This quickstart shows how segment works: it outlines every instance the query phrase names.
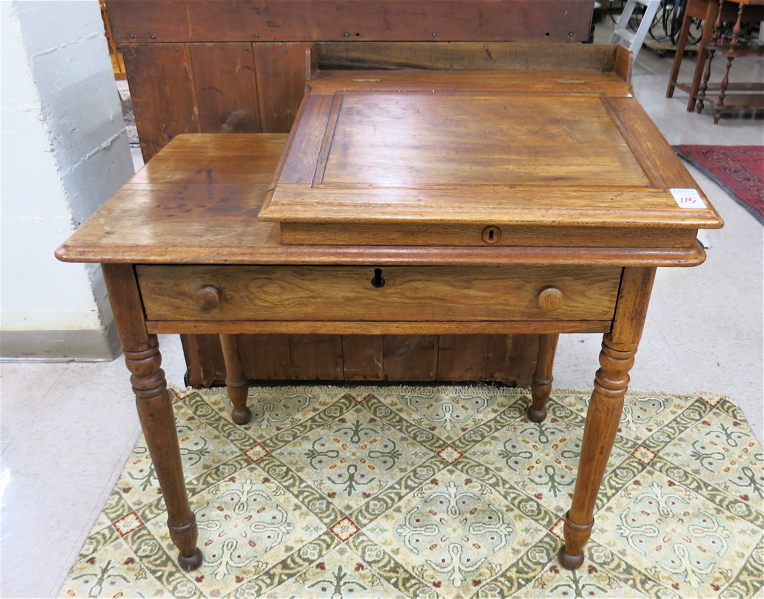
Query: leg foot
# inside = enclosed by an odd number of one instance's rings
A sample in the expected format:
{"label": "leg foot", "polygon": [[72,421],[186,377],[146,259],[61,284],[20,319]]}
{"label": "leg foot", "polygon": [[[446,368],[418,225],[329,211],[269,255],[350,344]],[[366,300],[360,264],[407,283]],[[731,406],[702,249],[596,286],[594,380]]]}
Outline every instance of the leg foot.
{"label": "leg foot", "polygon": [[569,570],[574,570],[580,568],[584,561],[584,556],[583,552],[577,555],[573,556],[566,553],[566,546],[563,546],[559,554],[559,561],[563,567]]}
{"label": "leg foot", "polygon": [[584,556],[582,549],[587,540],[589,539],[593,525],[593,520],[587,524],[583,525],[578,524],[572,521],[569,512],[565,515],[564,532],[565,543],[559,554],[559,558],[562,565],[568,569],[577,569],[583,564]]}
{"label": "leg foot", "polygon": [[195,570],[200,567],[203,562],[203,557],[202,552],[197,547],[195,553],[190,557],[186,557],[181,553],[178,558],[178,562],[181,568],[185,571],[189,572]]}
{"label": "leg foot", "polygon": [[242,410],[238,410],[234,407],[231,413],[232,419],[235,424],[242,425],[247,424],[251,419],[251,412],[250,408],[246,407]]}
{"label": "leg foot", "polygon": [[547,415],[547,411],[545,407],[537,410],[531,404],[527,411],[527,415],[528,419],[532,422],[539,423],[544,421]]}

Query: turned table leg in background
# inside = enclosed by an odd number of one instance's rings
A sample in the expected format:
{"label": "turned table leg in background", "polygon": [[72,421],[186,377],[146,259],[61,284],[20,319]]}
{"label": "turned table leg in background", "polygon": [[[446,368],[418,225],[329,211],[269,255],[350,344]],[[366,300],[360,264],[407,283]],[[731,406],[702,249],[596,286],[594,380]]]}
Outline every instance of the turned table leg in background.
{"label": "turned table leg in background", "polygon": [[161,356],[156,335],[147,334],[141,300],[132,265],[126,264],[103,264],[103,272],[127,366],[132,374],[131,379],[141,425],[167,507],[169,532],[173,541],[180,551],[178,559],[179,565],[186,571],[194,570],[202,564],[203,556],[197,545],[198,532],[194,514],[189,506],[178,441],[172,404],[167,390],[165,376],[161,366]]}
{"label": "turned table leg in background", "polygon": [[590,537],[593,524],[593,514],[598,493],[619,424],[623,403],[629,380],[629,372],[632,367],[642,332],[655,273],[655,267],[626,267],[623,274],[613,325],[610,332],[605,334],[599,359],[601,367],[597,372],[587,415],[575,489],[571,508],[566,515],[564,527],[565,544],[560,553],[560,561],[565,568],[574,569],[582,565],[584,558],[582,547]]}
{"label": "turned table leg in background", "polygon": [[226,370],[226,381],[227,392],[233,406],[231,415],[233,422],[240,425],[247,424],[251,418],[251,411],[247,405],[248,387],[247,379],[244,374],[239,351],[237,336],[229,334],[219,334]]}
{"label": "turned table leg in background", "polygon": [[547,417],[546,402],[551,392],[553,379],[553,364],[559,337],[558,333],[539,335],[539,347],[536,368],[533,376],[531,389],[532,395],[532,402],[527,411],[528,419],[534,422],[541,422]]}
{"label": "turned table leg in background", "polygon": [[713,37],[714,25],[713,23],[717,17],[717,4],[711,0],[707,3],[703,29],[697,50],[697,56],[691,84],[687,107],[687,112],[692,112],[696,107],[696,93],[700,86],[704,68],[707,58],[707,54],[706,47]]}
{"label": "turned table leg in background", "polygon": [[672,98],[678,79],[687,39],[692,21],[692,18],[685,8],[685,13],[680,31],[678,36],[675,50],[675,54],[666,95],[667,98]]}

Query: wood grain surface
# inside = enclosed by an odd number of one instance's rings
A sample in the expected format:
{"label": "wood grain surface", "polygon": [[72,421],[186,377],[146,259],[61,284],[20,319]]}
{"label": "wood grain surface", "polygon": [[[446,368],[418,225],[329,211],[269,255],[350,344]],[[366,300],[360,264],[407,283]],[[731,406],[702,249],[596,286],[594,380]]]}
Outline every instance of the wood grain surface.
{"label": "wood grain surface", "polygon": [[[664,236],[666,245],[646,247],[643,238],[624,238],[633,245],[610,247],[499,245],[516,227],[646,229],[662,244],[656,229],[686,232],[723,225],[712,206],[690,210],[666,202],[671,187],[694,187],[692,179],[633,98],[627,82],[630,61],[619,50],[610,71],[518,72],[353,71],[322,73],[317,55],[308,56],[309,100],[302,103],[289,139],[271,135],[179,136],[56,252],[61,260],[101,262],[137,400],[140,419],[167,504],[169,535],[180,550],[179,565],[189,572],[202,564],[194,515],[190,508],[156,334],[161,333],[216,334],[227,359],[227,380],[234,405],[233,422],[248,422],[244,334],[263,341],[283,334],[270,374],[318,380],[380,376],[421,381],[509,375],[514,356],[528,357],[528,338],[539,339],[530,419],[544,418],[558,333],[578,331],[605,331],[586,423],[572,507],[565,518],[561,564],[568,568],[580,568],[598,493],[615,435],[644,322],[657,265],[696,265],[705,257],[699,245],[676,247],[677,237]],[[173,138],[176,129],[254,127],[257,121],[252,101],[243,109],[251,87],[260,88],[257,57],[250,62],[246,45],[219,49],[236,68],[215,72],[214,45],[196,47],[170,42],[157,51],[170,85],[143,82],[142,105],[174,88],[211,95],[241,70],[240,92],[219,103],[208,99],[211,111],[200,119],[197,104],[185,102],[192,112],[148,141],[155,146]],[[482,226],[482,246],[287,245],[280,241],[278,228],[255,217],[263,205],[270,216],[293,222],[357,222],[394,228],[398,222]],[[162,38],[170,32],[207,36],[238,23],[253,4],[203,1],[162,30]],[[291,9],[335,5],[328,1],[283,1],[268,15],[275,23]],[[279,203],[278,193],[316,194],[307,200]],[[149,3],[152,18],[178,3]],[[300,14],[290,13],[292,31],[300,33]],[[358,0],[352,5],[374,11],[380,4]],[[135,48],[134,64],[153,54]],[[600,161],[604,172],[596,181],[591,164]],[[401,14],[424,1],[400,2]],[[195,71],[209,72],[205,81],[196,81]],[[278,45],[265,58],[275,60]],[[526,0],[510,0],[515,9]],[[458,4],[441,2],[447,11]],[[555,0],[540,0],[545,9]]]}
{"label": "wood grain surface", "polygon": [[[617,65],[628,62],[628,52],[613,46],[588,46],[554,43],[461,42],[447,43],[428,38],[428,42],[397,42],[317,43],[281,41],[264,42],[248,37],[220,44],[217,37],[197,42],[156,43],[156,38],[147,43],[138,43],[129,37],[119,46],[127,58],[126,67],[133,100],[144,159],[149,160],[175,135],[186,132],[289,132],[305,90],[305,52],[309,50],[320,68],[418,68],[431,69],[545,71],[608,72],[611,76],[611,85],[627,92],[629,88]],[[147,18],[136,11],[129,17],[140,22]],[[153,3],[134,1],[134,6],[145,5],[151,10]],[[580,88],[590,89],[590,83],[575,83]]]}
{"label": "wood grain surface", "polygon": [[[466,70],[438,71],[427,69],[414,69],[390,70],[386,69],[321,71],[310,82],[311,92],[317,94],[333,94],[340,88],[343,92],[366,91],[373,87],[374,91],[419,91],[471,89],[478,88],[485,92],[520,91],[531,93],[560,93],[564,92],[585,93],[602,93],[612,97],[629,97],[632,91],[630,84],[621,76],[611,71],[601,71],[587,67],[581,70],[571,70],[537,71],[519,66],[515,69],[496,71],[470,71]],[[593,54],[597,52],[597,46],[587,46]]]}
{"label": "wood grain surface", "polygon": [[189,50],[185,45],[172,44],[156,45],[131,45],[120,46],[127,71],[136,125],[144,160],[148,160],[178,134],[200,132],[199,113],[195,92]]}
{"label": "wood grain surface", "polygon": [[288,132],[299,109],[305,88],[305,53],[310,44],[302,43],[275,42],[251,44],[255,59],[258,88],[258,98],[262,120],[262,132]]}
{"label": "wood grain surface", "polygon": [[[558,320],[606,320],[612,318],[621,270],[616,267],[402,267],[378,265],[384,280],[383,287],[372,286],[376,267],[286,266],[188,266],[140,265],[136,267],[147,319],[152,320],[196,320],[373,321]],[[539,293],[549,286],[559,289],[565,298],[557,310],[545,310],[539,303]],[[214,307],[200,307],[197,299],[200,293],[212,288],[218,291],[220,300]]]}
{"label": "wood grain surface", "polygon": [[[490,246],[533,247],[637,247],[691,248],[695,245],[696,233],[694,229],[645,229],[637,230],[626,227],[591,228],[558,226],[554,227],[516,225],[504,230],[496,225],[470,224],[460,225],[438,224],[397,223],[395,227],[383,229],[372,223],[336,223],[280,222],[281,241],[286,244],[325,245],[329,244],[346,245],[365,244],[369,245],[422,246]],[[497,239],[486,241],[483,233],[489,226],[495,229]]]}
{"label": "wood grain surface", "polygon": [[276,224],[260,221],[257,217],[286,140],[283,134],[199,134],[177,136],[164,152],[155,157],[68,239],[55,253],[63,261],[136,263],[241,264],[297,264],[498,265],[571,265],[585,263],[596,266],[629,264],[679,266],[691,266],[702,262],[706,254],[698,244],[688,248],[592,247],[519,247],[503,246],[465,247],[368,246],[362,247],[283,245]]}
{"label": "wood grain surface", "polygon": [[382,40],[399,41],[423,40],[476,41],[582,42],[588,40],[592,15],[592,4],[584,0],[299,0],[272,0],[266,3],[247,0],[107,0],[114,37],[118,43],[131,41],[151,43],[165,42],[252,41]]}
{"label": "wood grain surface", "polygon": [[[597,320],[563,321],[552,320],[514,321],[444,321],[440,322],[352,321],[227,321],[207,320],[177,321],[147,321],[146,326],[149,331],[156,334],[212,334],[287,335],[291,341],[296,336],[316,334],[347,335],[458,335],[485,334],[499,336],[521,334],[535,336],[546,333],[603,332],[609,330],[612,321]],[[512,379],[498,376],[488,380],[499,380],[507,382]],[[417,380],[408,377],[399,380]],[[529,355],[536,353],[529,350]]]}
{"label": "wood grain surface", "polygon": [[[374,242],[383,245],[400,244],[400,224],[547,227],[545,241],[562,226],[589,228],[596,236],[610,238],[601,245],[617,244],[617,236],[597,230],[610,228],[633,229],[636,246],[691,246],[693,229],[721,227],[722,221],[707,200],[702,208],[679,207],[670,189],[697,187],[677,157],[630,93],[609,87],[614,81],[626,85],[613,73],[590,73],[496,72],[401,71],[321,71],[311,80],[300,116],[286,145],[284,166],[260,213],[261,220],[297,223],[319,243],[357,244],[362,238],[354,228],[360,223],[375,227]],[[565,235],[566,245],[597,245],[582,235]],[[284,242],[306,243],[287,225]],[[323,223],[352,225],[346,228],[305,228]],[[675,235],[661,236],[656,230],[686,230]],[[550,88],[559,83],[557,91],[537,92],[539,85]],[[515,238],[511,227],[503,231],[507,239]],[[640,228],[651,231],[641,239]]]}
{"label": "wood grain surface", "polygon": [[194,81],[195,98],[197,105],[206,107],[199,114],[200,131],[228,133],[255,133],[262,131],[260,109],[258,102],[258,82],[256,76],[252,45],[248,43],[211,43],[188,45]]}
{"label": "wood grain surface", "polygon": [[[419,348],[419,358],[428,364],[437,363],[437,381],[497,381],[516,386],[528,385],[536,358],[539,335],[533,334],[519,334],[515,332],[541,323],[446,323],[452,332],[440,334],[438,342],[414,342],[411,335],[404,335],[405,340],[398,340],[393,332],[402,328],[398,323],[331,323],[332,332],[340,336],[342,345],[342,381],[422,381],[422,371],[431,372],[432,368],[419,365],[413,348]],[[249,380],[264,381],[309,380],[306,373],[292,367],[291,355],[304,356],[306,351],[298,349],[290,352],[290,345],[309,345],[315,352],[321,345],[312,343],[310,335],[284,334],[283,328],[278,334],[239,334],[239,350],[244,374]],[[221,381],[226,374],[217,335],[198,333],[202,330],[221,331],[221,323],[148,322],[150,332],[198,332],[182,335],[185,350],[200,358],[189,362],[189,377],[205,386]],[[574,332],[603,332],[609,328],[609,322],[553,323],[558,328]],[[484,333],[468,335],[462,334],[466,326],[475,328],[482,327]],[[386,343],[388,348],[409,346],[413,351],[383,351]],[[274,330],[275,323],[256,323],[264,331]],[[478,337],[485,339],[486,352],[481,355],[474,352],[475,348],[484,346]],[[382,326],[388,327],[388,334],[370,334]],[[229,323],[229,331],[240,330],[241,323]],[[296,323],[308,327],[316,323]],[[356,332],[340,335],[341,330]],[[194,344],[198,344],[186,349],[186,344]],[[293,331],[295,323],[289,323]]]}
{"label": "wood grain surface", "polygon": [[[323,42],[312,45],[317,68],[321,70],[392,70],[407,69],[485,71],[512,71],[559,72],[572,71],[617,72],[618,61],[628,61],[628,51],[621,46],[550,43],[541,44],[537,43],[484,41],[451,43],[427,42],[362,42],[351,43]],[[627,84],[630,80],[622,77]]]}

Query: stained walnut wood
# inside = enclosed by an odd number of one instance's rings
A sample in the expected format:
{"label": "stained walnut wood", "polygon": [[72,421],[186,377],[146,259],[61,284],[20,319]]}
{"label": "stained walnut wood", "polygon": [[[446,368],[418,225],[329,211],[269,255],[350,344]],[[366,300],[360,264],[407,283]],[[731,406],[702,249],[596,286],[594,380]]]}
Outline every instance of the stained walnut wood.
{"label": "stained walnut wood", "polygon": [[[201,334],[224,333],[259,334],[290,334],[289,344],[290,352],[304,351],[295,348],[292,339],[296,335],[298,346],[301,338],[307,338],[311,334],[362,335],[367,334],[384,335],[423,334],[427,332],[434,334],[456,335],[477,334],[490,334],[503,335],[519,333],[540,334],[555,332],[603,332],[608,330],[611,321],[584,320],[568,321],[563,320],[467,321],[436,322],[392,321],[261,321],[254,320],[238,321],[181,321],[146,321],[146,327],[150,332],[158,334],[188,333]],[[412,376],[401,379],[390,376],[390,380],[421,380]],[[527,353],[534,357],[537,352],[529,348]],[[504,380],[496,375],[489,380]],[[342,370],[341,363],[336,366],[338,372]],[[437,361],[438,355],[431,359]]]}
{"label": "stained walnut wood", "polygon": [[[285,142],[285,136],[278,134],[231,134],[227,135],[185,135],[176,137],[165,152],[153,159],[129,181],[55,252],[60,260],[74,262],[228,264],[309,264],[470,265],[479,266],[515,264],[533,266],[589,264],[596,266],[635,264],[661,266],[693,266],[706,259],[702,248],[696,244],[688,248],[642,248],[635,246],[589,248],[509,246],[459,247],[365,246],[363,251],[351,246],[324,246],[320,248],[280,244],[277,225],[259,220],[257,216]],[[670,155],[658,155],[678,172],[672,175],[686,187],[692,180],[669,147]]]}
{"label": "stained walnut wood", "polygon": [[[379,265],[385,284],[378,288],[371,285],[376,273],[374,267],[284,266],[142,266],[136,268],[148,320],[175,320],[372,321],[463,321],[469,319],[499,321],[524,320],[611,320],[621,273],[619,268],[523,267],[388,267]],[[216,289],[219,300],[215,305],[200,307],[197,301],[200,291]],[[548,287],[553,287],[566,298],[553,306]]]}
{"label": "stained walnut wood", "polygon": [[[193,138],[173,141],[179,152],[146,168],[56,252],[61,259],[102,262],[143,425],[168,508],[170,535],[181,551],[180,566],[191,570],[201,563],[195,522],[187,500],[172,413],[155,336],[159,332],[216,334],[227,359],[235,418],[244,421],[246,380],[236,334],[287,333],[299,343],[284,346],[293,364],[317,379],[336,379],[344,374],[343,335],[381,335],[355,367],[358,373],[376,368],[381,353],[383,367],[395,375],[397,366],[413,362],[421,381],[440,376],[439,352],[456,355],[453,342],[457,335],[468,335],[464,346],[480,352],[487,348],[490,368],[465,362],[464,377],[504,367],[517,351],[527,352],[529,346],[510,347],[495,332],[541,335],[529,417],[541,419],[551,384],[554,352],[558,333],[574,330],[604,331],[603,347],[587,418],[574,497],[564,525],[565,545],[559,557],[565,567],[579,567],[583,560],[582,547],[590,535],[596,498],[617,428],[657,265],[697,265],[705,255],[697,245],[690,247],[625,245],[614,247],[437,246],[289,245],[280,242],[276,225],[257,221],[256,215],[270,186],[262,181],[265,170],[258,158],[269,156],[279,182],[284,173],[307,175],[299,185],[322,187],[307,165],[329,164],[336,174],[343,168],[325,148],[328,122],[341,121],[341,107],[334,94],[317,104],[316,119],[305,121],[306,102],[279,166],[266,146],[284,141],[273,137],[223,136],[213,155]],[[592,207],[599,201],[570,195],[568,209],[532,216],[532,205],[517,201],[519,220],[542,227],[586,226],[606,229],[614,221],[629,229],[691,230],[722,225],[709,203],[706,211],[661,208],[658,196],[670,187],[695,187],[694,182],[629,93],[608,99],[611,124],[604,134],[624,137],[635,161],[615,152],[630,187],[643,172],[642,188],[658,193],[645,195],[643,212],[622,205],[623,197],[613,198],[613,217],[609,222]],[[491,157],[479,138],[473,147],[457,132],[466,156],[472,147],[479,165]],[[219,305],[196,304],[198,290],[212,285]],[[318,163],[293,153],[296,139],[315,149]],[[439,74],[431,81],[478,81],[474,73]],[[502,76],[486,75],[485,95],[494,97]],[[529,84],[528,94],[544,95],[552,83]],[[566,79],[558,99],[564,105],[575,84]],[[347,76],[347,72],[325,77],[330,87]],[[499,223],[471,223],[492,226],[516,225],[511,215]],[[550,171],[544,185],[522,184],[539,192],[549,188]],[[180,225],[186,222],[199,234],[191,240]],[[497,175],[493,187],[509,188],[512,184]],[[389,91],[367,89],[369,96],[387,97]],[[403,178],[407,172],[394,163],[390,168]],[[431,75],[423,73],[412,85],[419,85]],[[365,210],[385,214],[372,203]],[[564,156],[571,149],[551,148]],[[323,80],[320,68],[312,82]],[[536,209],[545,212],[544,198]]]}
{"label": "stained walnut wood", "polygon": [[205,110],[199,112],[199,131],[231,133],[260,132],[262,129],[259,99],[263,95],[257,92],[262,82],[257,79],[252,45],[248,43],[204,43],[187,45],[194,85],[195,99],[197,106],[204,106]]}
{"label": "stained walnut wood", "polygon": [[[540,226],[515,225],[505,233],[501,226],[465,225],[397,223],[395,227],[383,230],[375,223],[320,223],[282,222],[280,227],[282,243],[302,245],[324,245],[328,243],[342,245],[354,245],[362,242],[371,245],[387,244],[413,246],[470,246],[491,245],[515,247],[622,247],[626,245],[634,247],[670,247],[685,248],[692,247],[695,242],[695,229],[668,230],[663,229],[645,230],[635,230],[624,226],[595,229],[584,227],[557,227],[550,231],[548,227]],[[492,237],[485,231],[492,231]]]}
{"label": "stained walnut wood", "polygon": [[[404,232],[425,243],[466,226],[457,243],[486,244],[482,234],[485,226],[499,226],[504,243],[519,244],[537,234],[541,244],[592,245],[586,234],[591,230],[604,246],[618,245],[619,233],[629,228],[635,246],[692,246],[696,228],[721,226],[721,221],[711,206],[692,210],[679,207],[669,190],[689,181],[676,159],[667,157],[671,149],[630,95],[628,85],[613,73],[570,73],[439,71],[321,71],[312,79],[274,187],[259,214],[262,220],[281,222],[284,243],[337,244],[375,243],[381,245],[401,244]],[[556,242],[548,241],[562,228]]]}
{"label": "stained walnut wood", "polygon": [[629,63],[629,51],[619,46],[602,45],[594,46],[564,43],[537,43],[515,42],[507,43],[482,39],[475,42],[443,43],[430,41],[424,42],[366,42],[346,43],[324,42],[312,46],[312,59],[315,65],[312,75],[319,70],[389,70],[412,69],[444,71],[512,71],[559,72],[571,71],[614,72],[624,81],[629,82],[631,78],[619,68],[619,63]]}
{"label": "stained walnut wood", "polygon": [[202,285],[195,291],[193,298],[193,302],[201,312],[206,312],[219,307],[220,301],[220,290],[213,285]]}
{"label": "stained walnut wood", "polygon": [[253,43],[252,48],[254,55],[258,89],[257,98],[259,102],[261,117],[261,124],[263,132],[288,132],[299,109],[305,87],[304,69],[306,52],[310,45],[305,43]]}
{"label": "stained walnut wood", "polygon": [[[596,55],[577,42],[588,38],[591,10],[584,0],[538,1],[516,1],[431,0],[417,9],[406,3],[311,3],[309,12],[299,12],[298,3],[281,1],[260,3],[257,10],[249,2],[189,2],[176,0],[110,1],[119,44],[129,57],[127,70],[144,160],[149,160],[175,136],[183,133],[288,132],[299,109],[305,86],[304,53],[311,43],[297,40],[343,39],[341,43],[322,43],[314,54],[316,67],[332,68],[341,61],[345,67],[352,62],[358,68],[397,68],[406,67],[484,70],[508,69],[561,70],[612,70],[613,51],[602,48]],[[226,376],[216,335],[192,339],[182,338],[188,366],[187,381],[194,386],[221,383]],[[497,379],[512,384],[529,385],[535,352],[534,347],[524,356],[517,356],[525,368]],[[617,49],[614,70],[628,81],[624,67],[630,65],[627,50]],[[270,356],[282,353],[284,340],[274,337],[258,341],[271,347]],[[264,372],[258,364],[244,359],[246,375],[253,379]],[[240,346],[249,355],[257,350],[243,342]],[[266,31],[254,31],[265,15]],[[357,31],[339,30],[338,25],[354,26]],[[309,13],[311,23],[306,31],[304,20]],[[365,42],[369,39],[408,41]],[[476,40],[461,42],[439,41],[451,39]]]}
{"label": "stained walnut wood", "polygon": [[558,310],[563,304],[565,300],[565,293],[557,287],[549,286],[541,289],[538,295],[537,300],[538,305],[544,312],[552,312]]}
{"label": "stained walnut wood", "polygon": [[[695,109],[702,78],[708,55],[708,47],[713,38],[714,25],[718,20],[722,22],[730,22],[735,21],[739,8],[746,4],[746,15],[749,21],[758,22],[764,19],[764,6],[757,6],[750,3],[740,3],[736,5],[734,0],[723,3],[719,13],[720,3],[715,0],[688,0],[685,6],[683,21],[677,40],[675,57],[669,79],[666,97],[672,98],[676,88],[688,93],[687,111],[691,111]],[[695,19],[703,20],[704,24],[702,34],[697,46],[696,60],[693,77],[690,83],[683,83],[678,81],[679,74],[683,56],[689,35],[690,29]],[[708,89],[719,89],[709,85]]]}
{"label": "stained walnut wood", "polygon": [[[554,252],[545,247],[516,246],[486,247],[398,247],[368,246],[362,254],[356,247],[306,247],[281,245],[273,223],[260,222],[255,216],[264,198],[286,138],[282,135],[228,135],[179,135],[83,226],[57,251],[60,258],[71,261],[142,263],[193,263],[286,264],[303,263],[326,264],[414,264],[479,266],[512,263],[533,266],[589,264],[598,265],[621,265],[633,261],[655,265],[689,265],[701,263],[705,255],[699,246],[657,251],[649,248],[631,249],[633,236],[623,234],[621,238],[628,247],[560,248]],[[350,373],[357,381],[361,371],[370,373],[366,380],[396,380],[378,346],[362,350],[376,356],[369,364],[383,363],[382,373],[373,368],[354,370],[354,358],[343,353],[339,369],[334,354],[321,353],[309,360],[304,356],[323,347],[306,336],[285,338],[276,333],[266,338],[265,332],[278,330],[278,323],[262,323],[248,332],[256,335],[239,341],[245,375],[248,379],[311,380],[291,363],[291,356],[300,356],[301,364],[327,360],[322,372]],[[222,384],[227,376],[215,322],[194,326],[200,338],[181,337],[188,362],[187,382],[196,385]],[[530,385],[537,349],[536,336],[525,341],[497,338],[488,343],[490,347],[513,348],[511,356],[491,362],[490,353],[478,370],[486,370],[486,379],[518,385]],[[445,356],[440,347],[453,347],[452,353],[469,354],[471,345],[460,336],[444,345],[431,345],[434,355],[426,358],[426,363],[438,363],[440,380],[464,380],[466,370],[456,366],[451,371],[444,365],[457,363]],[[407,381],[417,381],[422,369],[410,359],[394,367],[394,374]],[[484,323],[480,334],[508,334],[520,330],[514,325]],[[567,331],[604,330],[601,324],[568,323]],[[176,324],[152,323],[153,332],[180,332]],[[360,343],[341,339],[340,348],[351,345],[358,356]],[[364,334],[370,331],[360,326],[343,331]],[[459,333],[463,330],[455,326],[441,334]],[[596,235],[590,236],[596,247],[601,245]],[[386,334],[402,333],[387,326]],[[375,243],[366,234],[364,243]],[[341,329],[323,331],[343,334]],[[534,243],[529,235],[522,240]]]}
{"label": "stained walnut wood", "polygon": [[227,392],[233,406],[231,415],[234,422],[241,425],[248,423],[251,418],[251,411],[247,406],[248,383],[243,371],[238,344],[237,335],[220,334],[220,341],[224,357],[226,369],[226,384]]}
{"label": "stained walnut wood", "polygon": [[240,0],[107,0],[115,40],[122,42],[162,43],[166,42],[251,41],[383,40],[398,41],[425,40],[460,41],[489,41],[580,42],[588,40],[592,13],[591,4],[583,0],[465,0],[444,2],[440,0],[383,1],[375,0],[274,0],[256,3]]}
{"label": "stained walnut wood", "polygon": [[127,366],[131,373],[131,382],[135,394],[137,409],[142,428],[168,512],[168,526],[171,538],[180,551],[179,564],[186,571],[197,569],[203,561],[202,553],[196,546],[198,531],[194,514],[189,506],[172,405],[167,390],[165,377],[162,369],[157,337],[146,331],[141,305],[141,300],[132,267],[128,265],[104,264],[102,268]]}
{"label": "stained walnut wood", "polygon": [[629,375],[641,337],[655,274],[655,268],[630,267],[625,268],[612,330],[603,336],[602,350],[599,357],[600,367],[595,376],[594,388],[587,413],[577,479],[571,508],[566,515],[564,527],[565,544],[561,550],[560,557],[562,565],[571,569],[579,567],[583,562],[582,548],[591,533],[596,500],[618,426],[629,381]]}
{"label": "stained walnut wood", "polygon": [[531,388],[532,394],[532,402],[527,411],[528,418],[533,422],[543,422],[547,416],[546,401],[551,393],[553,378],[552,374],[554,359],[559,338],[559,333],[540,335],[539,351]]}

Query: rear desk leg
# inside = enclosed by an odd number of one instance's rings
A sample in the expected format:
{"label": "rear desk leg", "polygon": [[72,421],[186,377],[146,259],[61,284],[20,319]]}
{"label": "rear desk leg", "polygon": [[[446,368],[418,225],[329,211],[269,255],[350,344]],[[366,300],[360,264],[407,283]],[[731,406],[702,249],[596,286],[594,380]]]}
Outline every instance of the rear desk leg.
{"label": "rear desk leg", "polygon": [[576,569],[582,565],[584,558],[582,547],[590,537],[593,524],[593,514],[598,493],[619,424],[623,403],[629,380],[628,373],[632,367],[642,332],[655,272],[655,267],[628,267],[624,269],[612,330],[604,335],[599,359],[601,367],[597,372],[587,415],[576,484],[571,508],[566,515],[564,527],[565,544],[560,553],[560,560],[563,566],[569,569]]}
{"label": "rear desk leg", "polygon": [[532,402],[527,411],[528,418],[533,422],[543,422],[547,415],[546,402],[551,392],[553,379],[552,373],[555,354],[560,334],[539,334],[539,348],[536,369],[533,376],[531,389],[532,393]]}
{"label": "rear desk leg", "polygon": [[248,385],[247,380],[243,372],[239,351],[237,337],[229,334],[219,334],[226,368],[226,385],[228,394],[233,406],[231,415],[234,423],[241,425],[247,424],[251,418],[251,410],[247,407]]}
{"label": "rear desk leg", "polygon": [[131,379],[141,425],[167,507],[169,532],[173,541],[180,551],[178,563],[186,571],[194,570],[202,564],[203,558],[201,551],[196,546],[198,534],[194,513],[190,509],[185,484],[172,404],[166,386],[165,374],[161,368],[161,356],[156,335],[149,335],[146,330],[141,300],[132,265],[124,264],[104,264],[103,271],[127,366],[132,374]]}

